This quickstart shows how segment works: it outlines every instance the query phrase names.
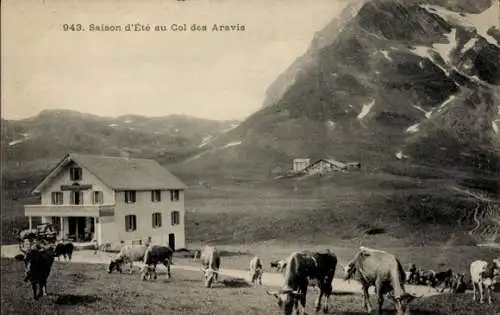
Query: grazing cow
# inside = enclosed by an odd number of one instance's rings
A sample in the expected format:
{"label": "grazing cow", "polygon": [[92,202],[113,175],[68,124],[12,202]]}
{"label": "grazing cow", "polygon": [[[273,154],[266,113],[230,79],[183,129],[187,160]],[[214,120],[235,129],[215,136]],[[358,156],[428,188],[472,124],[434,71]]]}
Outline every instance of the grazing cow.
{"label": "grazing cow", "polygon": [[73,252],[74,251],[74,247],[73,243],[69,242],[65,243],[58,243],[55,248],[54,254],[60,261],[60,256],[63,256],[65,260],[67,260],[71,261]]}
{"label": "grazing cow", "polygon": [[263,285],[262,284],[263,265],[261,260],[258,256],[254,256],[250,262],[250,275],[251,283],[254,284],[258,282],[259,285]]}
{"label": "grazing cow", "polygon": [[432,290],[430,289],[436,286],[436,280],[435,278],[436,272],[432,270],[425,270],[421,269],[419,273],[420,281],[419,279],[419,284],[428,286],[429,293]]}
{"label": "grazing cow", "polygon": [[270,266],[271,268],[275,268],[277,272],[281,272],[285,271],[285,269],[287,262],[287,261],[282,259],[280,260],[275,260],[270,262]]}
{"label": "grazing cow", "polygon": [[46,287],[48,278],[54,261],[54,248],[50,247],[33,247],[16,256],[16,260],[25,262],[25,275],[24,280],[25,282],[30,281],[32,286],[34,300],[36,300],[43,295],[47,295],[47,291]]}
{"label": "grazing cow", "polygon": [[157,280],[156,267],[157,264],[162,263],[167,269],[167,278],[171,279],[171,274],[170,267],[173,263],[172,262],[173,251],[170,247],[166,246],[158,245],[151,245],[153,246],[148,246],[145,252],[143,260],[144,264],[142,274],[142,280],[146,280],[147,276],[153,274],[153,278]]}
{"label": "grazing cow", "polygon": [[129,263],[130,271],[128,272],[132,273],[133,263],[135,261],[143,261],[145,253],[148,247],[144,245],[124,245],[121,249],[115,258],[111,260],[108,269],[108,273],[112,273],[114,269],[121,273],[122,271],[122,265],[128,262]]}
{"label": "grazing cow", "polygon": [[[451,290],[451,283],[453,279],[453,273],[451,269],[448,269],[447,271],[435,273],[434,278],[434,285],[433,287],[439,292],[445,292],[443,291],[447,288]],[[441,287],[441,290],[438,289],[438,287]]]}
{"label": "grazing cow", "polygon": [[385,295],[394,300],[396,308],[397,314],[404,314],[408,305],[415,297],[405,292],[404,284],[406,280],[406,276],[403,268],[399,260],[393,255],[383,251],[360,247],[359,251],[352,260],[345,268],[345,280],[354,279],[361,282],[364,297],[363,302],[364,309],[370,314],[372,310],[372,306],[369,299],[368,291],[369,287],[374,286],[378,297],[378,312],[380,315]]}
{"label": "grazing cow", "polygon": [[205,283],[205,287],[210,288],[211,287],[213,280],[218,281],[218,277],[221,261],[220,254],[216,248],[211,246],[205,246],[202,250],[200,257],[202,267],[201,269],[204,275]]}
{"label": "grazing cow", "polygon": [[277,300],[278,306],[283,309],[285,315],[290,315],[295,307],[297,313],[304,314],[306,302],[306,298],[309,280],[316,279],[320,291],[319,295],[315,302],[315,307],[317,312],[321,307],[321,301],[324,295],[325,298],[323,306],[323,312],[328,313],[329,298],[333,292],[332,283],[337,263],[337,256],[329,251],[325,252],[316,252],[302,251],[292,253],[288,259],[285,270],[284,278],[284,282],[279,291],[267,291],[267,294],[274,296]]}
{"label": "grazing cow", "polygon": [[484,303],[484,290],[486,290],[488,295],[488,303],[491,304],[492,302],[491,296],[491,292],[494,288],[496,283],[496,277],[500,269],[500,259],[495,259],[491,262],[481,260],[477,260],[471,263],[470,268],[471,278],[473,286],[473,301],[477,300],[476,299],[476,287],[478,288],[480,297],[480,303]]}
{"label": "grazing cow", "polygon": [[450,292],[453,293],[465,293],[466,291],[467,285],[465,281],[465,275],[460,273],[456,273],[458,274],[455,274],[452,280],[451,285]]}

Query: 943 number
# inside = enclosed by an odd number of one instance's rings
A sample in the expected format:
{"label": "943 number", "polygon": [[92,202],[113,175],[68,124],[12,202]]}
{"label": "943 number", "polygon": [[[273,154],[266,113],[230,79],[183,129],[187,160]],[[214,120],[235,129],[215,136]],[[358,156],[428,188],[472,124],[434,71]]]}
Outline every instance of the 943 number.
{"label": "943 number", "polygon": [[82,24],[64,24],[62,25],[63,31],[84,31]]}

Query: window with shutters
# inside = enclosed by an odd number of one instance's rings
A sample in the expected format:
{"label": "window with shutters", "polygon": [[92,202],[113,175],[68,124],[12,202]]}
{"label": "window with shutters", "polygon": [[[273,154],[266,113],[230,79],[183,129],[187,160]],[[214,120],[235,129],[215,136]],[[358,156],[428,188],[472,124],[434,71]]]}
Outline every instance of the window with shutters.
{"label": "window with shutters", "polygon": [[180,194],[179,190],[170,190],[170,197],[171,201],[179,201],[179,198]]}
{"label": "window with shutters", "polygon": [[160,202],[161,200],[161,190],[154,190],[152,191],[151,192],[151,198],[152,202]]}
{"label": "window with shutters", "polygon": [[82,168],[78,167],[71,167],[70,170],[70,180],[74,181],[78,181],[82,180]]}
{"label": "window with shutters", "polygon": [[136,216],[137,215],[128,215],[126,216],[125,217],[125,230],[126,232],[130,232],[135,231],[137,227]]}
{"label": "window with shutters", "polygon": [[152,227],[154,228],[158,228],[162,226],[162,220],[161,213],[157,212],[156,212],[152,214]]}
{"label": "window with shutters", "polygon": [[52,192],[51,194],[52,204],[55,205],[59,205],[63,204],[63,192]]}
{"label": "window with shutters", "polygon": [[174,211],[172,212],[171,213],[171,225],[179,225],[180,223],[180,215],[179,211]]}
{"label": "window with shutters", "polygon": [[130,190],[132,191],[125,191],[124,194],[124,199],[125,203],[135,203],[136,201],[136,191],[134,191]]}
{"label": "window with shutters", "polygon": [[93,204],[103,204],[103,192],[101,191],[94,191],[93,194]]}
{"label": "window with shutters", "polygon": [[81,191],[74,191],[70,192],[70,204],[75,205],[82,205],[83,203],[83,192]]}

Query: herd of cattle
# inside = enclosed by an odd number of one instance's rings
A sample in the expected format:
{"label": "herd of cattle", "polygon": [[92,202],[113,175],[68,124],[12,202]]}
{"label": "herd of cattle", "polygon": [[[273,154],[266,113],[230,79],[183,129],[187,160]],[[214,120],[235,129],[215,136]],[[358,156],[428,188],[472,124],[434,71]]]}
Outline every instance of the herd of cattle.
{"label": "herd of cattle", "polygon": [[[363,307],[369,314],[373,308],[370,302],[368,291],[371,286],[375,287],[379,314],[385,298],[393,300],[398,314],[405,314],[408,304],[417,297],[406,292],[404,284],[423,284],[442,292],[447,288],[452,292],[463,293],[467,286],[463,274],[455,274],[450,270],[442,272],[425,271],[412,264],[406,272],[398,258],[388,252],[364,247],[360,247],[352,260],[346,265],[342,266],[344,280],[355,280],[361,283],[363,298]],[[275,297],[278,305],[286,315],[292,314],[294,308],[298,314],[304,314],[308,287],[313,283],[320,291],[315,303],[316,312],[322,308],[324,312],[328,312],[329,300],[333,292],[332,284],[338,263],[337,256],[328,250],[323,252],[315,251],[303,251],[293,252],[287,259],[270,262],[270,266],[283,274],[283,283],[278,291],[265,291]],[[31,246],[15,257],[26,264],[24,281],[31,281],[35,300],[46,293],[46,283],[55,258],[64,257],[70,261],[75,247],[70,243],[61,243],[50,246],[44,246],[38,243]],[[115,271],[122,272],[123,265],[129,263],[131,273],[134,261],[141,261],[144,265],[141,272],[142,280],[157,279],[156,266],[162,263],[167,269],[167,277],[170,278],[173,252],[167,245],[124,245],[117,256],[111,259],[108,268],[108,273]],[[500,257],[491,261],[477,260],[470,264],[470,274],[473,290],[473,301],[476,301],[476,287],[479,292],[480,303],[484,303],[484,291],[488,296],[488,303],[492,304],[491,293],[496,283],[496,279],[500,274]],[[210,245],[195,253],[194,260],[200,260],[205,286],[209,288],[218,280],[221,263],[220,251]],[[264,265],[260,257],[253,257],[249,264],[251,284],[261,284]]]}

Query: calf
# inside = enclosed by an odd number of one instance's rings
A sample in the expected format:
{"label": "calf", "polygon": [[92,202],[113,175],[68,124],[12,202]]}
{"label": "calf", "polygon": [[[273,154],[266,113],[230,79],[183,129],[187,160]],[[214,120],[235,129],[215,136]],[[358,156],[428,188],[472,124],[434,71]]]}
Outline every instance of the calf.
{"label": "calf", "polygon": [[477,260],[471,263],[470,268],[471,277],[473,288],[473,301],[477,300],[476,299],[476,286],[479,291],[480,299],[480,303],[484,303],[484,290],[488,291],[487,292],[488,298],[488,303],[491,304],[492,302],[491,295],[491,291],[494,290],[496,282],[496,277],[500,269],[500,259],[494,259],[493,261],[489,262],[481,260]]}
{"label": "calf", "polygon": [[73,243],[69,242],[65,243],[58,243],[55,248],[54,254],[60,261],[60,256],[63,256],[65,260],[67,260],[71,261],[73,252],[74,251],[74,247]]}
{"label": "calf", "polygon": [[263,285],[262,284],[263,265],[261,259],[257,256],[255,256],[250,262],[250,275],[251,283],[254,284],[258,282],[259,285]]}
{"label": "calf", "polygon": [[19,261],[24,261],[25,265],[25,275],[24,280],[25,282],[30,281],[32,286],[33,293],[33,297],[36,301],[41,295],[47,295],[47,291],[46,287],[48,278],[54,261],[54,251],[52,247],[40,248],[34,247],[14,257]]}

